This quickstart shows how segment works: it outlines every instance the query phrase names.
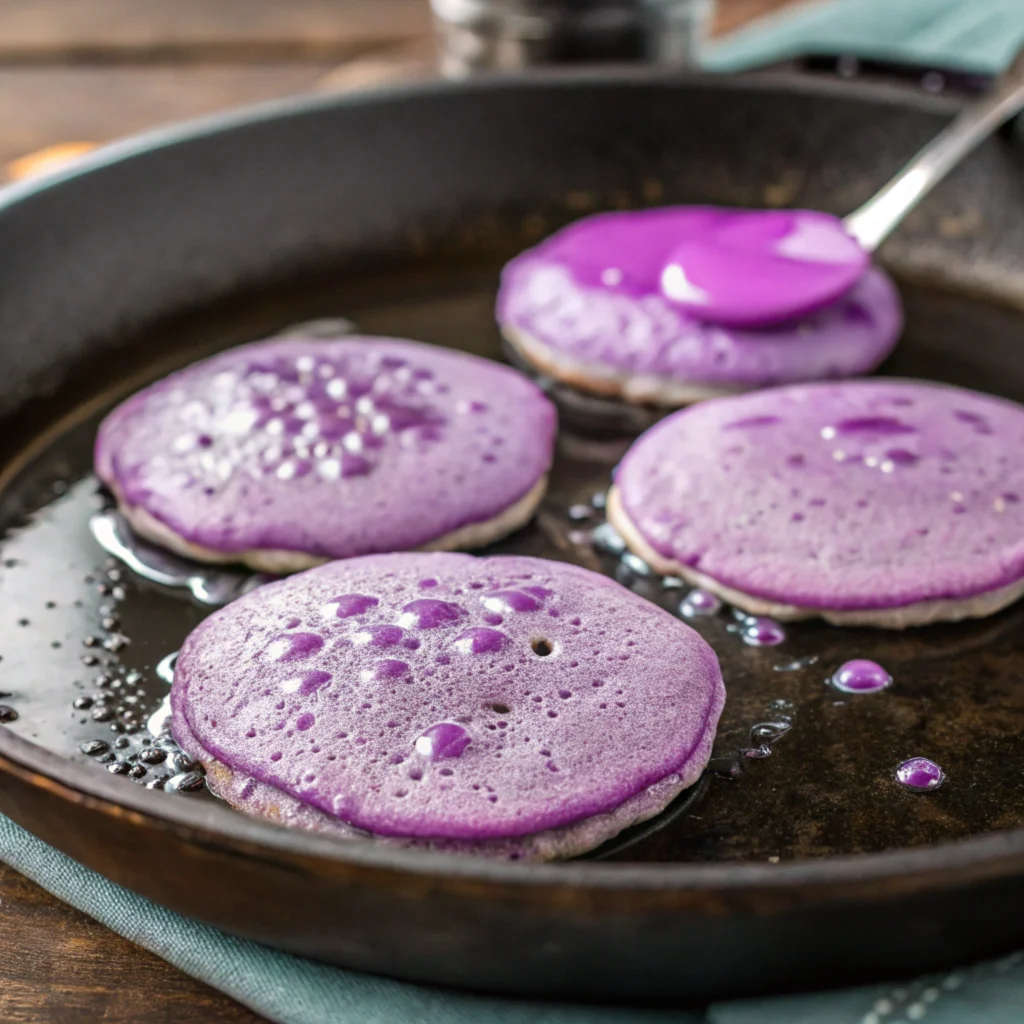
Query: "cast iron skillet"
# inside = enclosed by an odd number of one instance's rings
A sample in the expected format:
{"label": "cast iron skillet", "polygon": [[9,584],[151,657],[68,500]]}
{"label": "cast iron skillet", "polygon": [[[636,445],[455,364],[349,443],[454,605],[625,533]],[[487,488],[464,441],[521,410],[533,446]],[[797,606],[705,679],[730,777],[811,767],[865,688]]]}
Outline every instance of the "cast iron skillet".
{"label": "cast iron skillet", "polygon": [[[687,1000],[905,975],[1002,952],[1024,940],[1024,755],[1016,749],[1023,714],[1024,616],[1019,607],[985,622],[888,635],[811,625],[795,628],[785,651],[746,651],[721,621],[702,626],[721,653],[730,696],[717,753],[728,758],[773,697],[793,702],[797,721],[769,758],[750,762],[738,780],[711,779],[702,801],[612,860],[529,866],[345,844],[248,820],[215,802],[145,790],[72,754],[83,734],[69,700],[86,686],[80,642],[97,612],[81,568],[104,563],[88,540],[90,418],[126,389],[208,349],[248,339],[316,315],[351,315],[364,330],[398,332],[498,355],[489,308],[501,259],[586,210],[669,201],[807,205],[843,213],[853,208],[944,123],[951,101],[885,90],[782,79],[666,79],[619,73],[496,82],[271,105],[125,142],[57,178],[9,190],[0,201],[0,401],[5,553],[37,537],[38,565],[6,560],[0,578],[4,688],[21,718],[0,731],[0,810],[80,861],[167,906],[275,946],[361,969],[472,989],[572,997]],[[884,255],[902,279],[909,315],[907,336],[888,371],[946,379],[1024,399],[1022,346],[1024,190],[1020,153],[1010,133],[989,142],[912,216]],[[583,449],[569,438],[541,522],[501,548],[592,560],[568,540],[559,513],[600,486],[621,447],[606,441]],[[127,656],[145,672],[203,613],[191,604],[126,581]],[[840,704],[821,680],[837,662],[856,655],[878,656],[898,677],[887,695]],[[950,774],[946,788],[925,798],[902,793],[890,779],[895,761],[915,753],[935,754]],[[72,490],[40,518],[30,515],[52,483]],[[774,665],[809,655],[819,662],[782,673]]]}

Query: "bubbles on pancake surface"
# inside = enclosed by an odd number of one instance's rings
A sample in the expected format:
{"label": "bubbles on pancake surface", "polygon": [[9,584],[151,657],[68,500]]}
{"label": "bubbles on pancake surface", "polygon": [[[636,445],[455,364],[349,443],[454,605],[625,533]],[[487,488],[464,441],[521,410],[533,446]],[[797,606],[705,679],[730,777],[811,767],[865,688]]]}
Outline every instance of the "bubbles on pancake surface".
{"label": "bubbles on pancake surface", "polygon": [[303,675],[289,678],[280,684],[281,690],[285,693],[298,693],[302,695],[308,695],[327,685],[333,677],[331,673],[320,670],[314,670]]}
{"label": "bubbles on pancake surface", "polygon": [[345,594],[332,599],[324,605],[322,611],[325,617],[334,616],[343,619],[362,614],[378,604],[378,599],[371,596],[359,594]]}
{"label": "bubbles on pancake surface", "polygon": [[330,342],[274,339],[238,347],[195,364],[137,393],[102,420],[96,442],[95,469],[143,534],[150,515],[184,542],[252,564],[280,563],[265,552],[296,552],[286,565],[381,550],[414,550],[469,524],[491,523],[512,508],[513,519],[526,517],[540,496],[551,460],[556,425],[554,408],[531,382],[495,362],[435,346],[392,338],[351,337]]}
{"label": "bubbles on pancake surface", "polygon": [[456,648],[465,653],[480,654],[496,654],[508,646],[509,640],[508,636],[498,630],[487,627],[475,627],[465,631],[455,638],[454,644]]}
{"label": "bubbles on pancake surface", "polygon": [[210,376],[201,391],[171,393],[169,400],[177,404],[183,431],[171,442],[171,469],[181,477],[183,486],[202,486],[215,493],[236,473],[290,480],[314,474],[329,482],[369,474],[375,470],[381,449],[388,444],[430,444],[442,439],[447,418],[431,399],[439,387],[430,368],[412,366],[408,360],[366,347],[313,354],[304,346],[294,354],[280,349],[254,355],[250,361]]}
{"label": "bubbles on pancake surface", "polygon": [[[721,686],[716,658],[706,644],[678,619],[601,577],[570,565],[517,557],[476,558],[449,554],[377,555],[337,562],[259,589],[202,623],[182,648],[175,683],[187,724],[199,742],[225,764],[373,833],[468,838],[528,834],[603,812],[675,771],[685,769],[695,748],[702,769],[707,735],[720,710]],[[279,628],[283,615],[318,624],[298,673]],[[318,608],[343,605],[337,594],[361,595],[358,615],[318,614]]]}
{"label": "bubbles on pancake surface", "polygon": [[638,440],[622,459],[614,481],[622,518],[613,517],[666,558],[762,602],[807,608],[825,614],[882,612],[935,600],[959,602],[1018,583],[1021,506],[1009,500],[1024,472],[1019,441],[1024,424],[1022,408],[1002,399],[941,385],[875,379],[774,389],[697,405],[672,416]]}
{"label": "bubbles on pancake surface", "polygon": [[434,599],[418,599],[405,605],[398,620],[399,624],[404,627],[422,629],[434,629],[457,620],[466,613],[458,604]]}
{"label": "bubbles on pancake surface", "polygon": [[440,723],[428,728],[415,742],[415,752],[433,762],[443,758],[458,758],[472,741],[469,733],[460,725],[449,723]]}
{"label": "bubbles on pancake surface", "polygon": [[289,662],[303,660],[316,653],[323,645],[323,638],[317,634],[311,633],[296,633],[276,637],[270,642],[265,651],[267,657],[271,660],[279,662]]}
{"label": "bubbles on pancake surface", "polygon": [[374,647],[385,648],[397,645],[405,636],[405,632],[401,627],[390,625],[380,625],[368,627],[353,636],[352,640],[356,645],[368,644]]}

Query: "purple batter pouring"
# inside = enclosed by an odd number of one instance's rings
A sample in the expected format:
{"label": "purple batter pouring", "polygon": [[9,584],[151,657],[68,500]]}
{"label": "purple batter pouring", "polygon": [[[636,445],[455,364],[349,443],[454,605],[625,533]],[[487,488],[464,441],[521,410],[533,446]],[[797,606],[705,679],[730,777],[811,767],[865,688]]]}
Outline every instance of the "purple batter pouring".
{"label": "purple batter pouring", "polygon": [[800,317],[833,303],[852,288],[869,268],[870,257],[834,217],[814,211],[720,211],[709,212],[698,229],[686,232],[671,251],[660,277],[662,294],[688,313],[706,322],[738,327],[761,327]]}
{"label": "purple batter pouring", "polygon": [[703,207],[674,207],[636,212],[602,214],[579,221],[513,260],[504,270],[496,313],[504,335],[523,357],[541,371],[587,391],[671,406],[773,384],[853,376],[872,371],[893,349],[903,323],[895,286],[833,217],[812,211],[732,211]]}
{"label": "purple batter pouring", "polygon": [[206,764],[213,789],[243,810],[310,828],[351,835],[354,828],[401,843],[523,859],[569,856],[597,845],[629,825],[653,816],[698,778],[707,762],[725,695],[716,656],[695,631],[670,614],[601,575],[567,564],[525,557],[411,553],[373,556],[336,562],[258,589],[206,619],[185,641],[175,667],[172,728],[178,743]]}

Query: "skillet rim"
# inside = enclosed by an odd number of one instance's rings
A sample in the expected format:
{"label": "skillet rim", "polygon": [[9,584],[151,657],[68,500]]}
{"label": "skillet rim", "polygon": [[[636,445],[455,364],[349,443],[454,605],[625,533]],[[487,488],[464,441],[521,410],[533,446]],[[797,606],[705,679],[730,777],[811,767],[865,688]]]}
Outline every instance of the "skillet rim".
{"label": "skillet rim", "polygon": [[0,214],[35,195],[129,159],[169,147],[269,121],[281,120],[319,110],[381,105],[421,97],[441,97],[469,92],[514,91],[557,88],[581,89],[591,85],[618,85],[675,84],[692,87],[704,85],[727,91],[780,91],[824,97],[851,97],[885,105],[911,107],[924,113],[953,114],[963,107],[963,101],[944,95],[909,90],[907,86],[882,82],[852,83],[785,71],[766,71],[725,76],[712,73],[671,73],[660,70],[616,67],[594,70],[554,69],[532,72],[526,77],[513,74],[484,75],[467,82],[442,79],[384,85],[345,94],[302,94],[239,107],[146,130],[97,147],[69,165],[26,180],[0,187]]}
{"label": "skillet rim", "polygon": [[[695,893],[792,890],[800,903],[825,896],[897,895],[957,886],[1024,873],[1024,827],[959,840],[882,852],[796,860],[772,865],[754,862],[660,864],[576,861],[544,864],[529,864],[405,849],[370,843],[346,845],[334,839],[253,819],[220,805],[146,791],[63,757],[0,727],[0,774],[16,775],[36,788],[45,788],[67,802],[85,805],[110,817],[130,812],[152,828],[184,829],[184,840],[207,845],[229,841],[237,854],[252,854],[254,846],[278,859],[298,857],[325,866],[378,870],[514,886],[560,886],[612,892],[674,891]],[[132,159],[265,122],[282,121],[320,110],[390,104],[413,98],[440,98],[458,93],[560,88],[583,89],[590,85],[674,84],[725,91],[774,91],[828,98],[835,96],[940,115],[955,113],[961,102],[885,83],[850,83],[785,72],[762,72],[725,78],[712,74],[675,74],[630,68],[543,71],[525,78],[512,75],[486,76],[468,83],[437,81],[394,85],[346,95],[300,96],[261,103],[157,128],[100,147],[71,166],[0,189],[0,218],[38,195]]]}

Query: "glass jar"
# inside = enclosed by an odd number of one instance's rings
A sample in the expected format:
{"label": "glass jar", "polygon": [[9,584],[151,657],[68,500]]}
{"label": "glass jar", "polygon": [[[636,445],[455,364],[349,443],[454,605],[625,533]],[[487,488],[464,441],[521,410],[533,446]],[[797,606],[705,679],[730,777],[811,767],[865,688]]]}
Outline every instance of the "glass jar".
{"label": "glass jar", "polygon": [[576,62],[643,62],[677,68],[694,67],[713,14],[716,0],[431,0],[438,32],[442,73],[448,77],[463,77],[482,72],[522,70],[529,67]]}

